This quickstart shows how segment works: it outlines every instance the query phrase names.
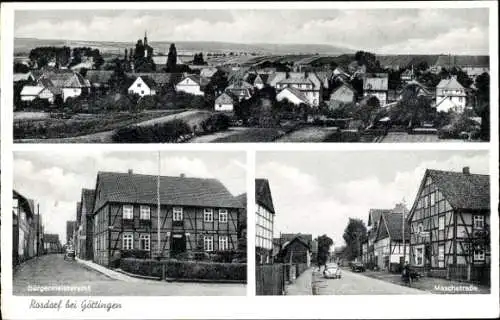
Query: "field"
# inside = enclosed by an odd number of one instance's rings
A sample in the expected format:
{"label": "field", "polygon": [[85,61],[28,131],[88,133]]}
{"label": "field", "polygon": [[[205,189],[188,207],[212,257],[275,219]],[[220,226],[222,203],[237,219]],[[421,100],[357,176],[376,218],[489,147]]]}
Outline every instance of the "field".
{"label": "field", "polygon": [[14,114],[14,140],[25,139],[51,139],[72,138],[80,136],[84,136],[113,131],[113,130],[153,119],[154,119],[176,114],[184,110],[170,110],[161,112],[145,112],[136,114],[130,113],[89,114],[77,114],[68,119],[59,118],[52,115],[42,117],[40,113],[28,113],[32,117],[28,117],[26,112],[19,115]]}
{"label": "field", "polygon": [[325,142],[329,140],[333,136],[336,134],[338,128],[334,127],[307,127],[294,131],[276,140],[276,142]]}
{"label": "field", "polygon": [[256,142],[272,142],[284,134],[284,130],[273,128],[249,128],[246,130],[237,132],[231,135],[215,139],[211,142],[222,143],[240,143],[245,142],[249,143]]}
{"label": "field", "polygon": [[464,140],[456,139],[439,139],[437,135],[433,134],[412,134],[396,132],[390,132],[379,142],[386,143],[418,143],[425,142],[423,143],[432,142],[464,142]]}

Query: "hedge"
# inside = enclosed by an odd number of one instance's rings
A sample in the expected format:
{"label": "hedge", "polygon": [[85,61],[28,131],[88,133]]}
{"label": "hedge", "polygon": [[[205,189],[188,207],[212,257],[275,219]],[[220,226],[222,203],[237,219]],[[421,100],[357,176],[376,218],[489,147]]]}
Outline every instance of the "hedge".
{"label": "hedge", "polygon": [[223,263],[194,261],[160,260],[126,258],[120,260],[120,268],[125,271],[131,273],[145,276],[162,277],[162,266],[165,265],[167,278],[175,279],[206,280],[246,281],[247,267],[246,263]]}
{"label": "hedge", "polygon": [[177,142],[178,139],[186,135],[192,134],[191,128],[189,126],[184,120],[176,119],[166,123],[150,125],[151,126],[132,126],[119,129],[114,132],[112,138],[113,142],[124,143],[144,143],[167,142]]}

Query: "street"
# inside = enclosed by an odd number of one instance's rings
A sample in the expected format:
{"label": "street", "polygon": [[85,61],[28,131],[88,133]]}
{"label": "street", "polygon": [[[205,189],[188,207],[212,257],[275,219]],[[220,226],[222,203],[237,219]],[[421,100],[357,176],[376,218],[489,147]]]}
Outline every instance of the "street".
{"label": "street", "polygon": [[428,294],[428,292],[416,289],[398,285],[365,276],[361,273],[355,273],[346,270],[342,270],[342,275],[340,279],[325,279],[315,268],[312,275],[313,287],[317,289],[317,295],[356,295],[365,294],[369,295],[384,294]]}
{"label": "street", "polygon": [[226,284],[175,282],[167,282],[152,280],[145,280],[133,278],[129,281],[115,280],[76,261],[65,261],[62,254],[51,254],[29,260],[18,267],[13,276],[13,295],[41,295],[52,296],[56,295],[109,296],[160,296],[165,295],[188,296],[246,295],[246,284]]}

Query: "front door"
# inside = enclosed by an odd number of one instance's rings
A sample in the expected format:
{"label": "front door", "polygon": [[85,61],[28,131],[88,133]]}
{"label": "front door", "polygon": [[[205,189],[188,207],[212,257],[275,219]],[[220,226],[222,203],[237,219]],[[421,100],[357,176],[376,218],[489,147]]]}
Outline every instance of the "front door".
{"label": "front door", "polygon": [[177,255],[186,251],[186,239],[184,234],[178,233],[174,233],[173,235],[172,233],[171,250],[171,255],[175,257]]}

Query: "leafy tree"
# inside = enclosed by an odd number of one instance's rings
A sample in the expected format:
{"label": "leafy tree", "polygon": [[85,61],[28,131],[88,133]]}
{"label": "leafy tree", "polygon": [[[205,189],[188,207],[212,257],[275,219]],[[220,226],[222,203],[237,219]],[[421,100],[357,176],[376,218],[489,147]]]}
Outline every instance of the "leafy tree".
{"label": "leafy tree", "polygon": [[476,78],[475,84],[477,91],[476,95],[477,97],[477,101],[475,105],[474,110],[477,114],[477,115],[481,117],[481,121],[480,138],[485,141],[490,141],[490,77],[488,73],[483,73]]}
{"label": "leafy tree", "polygon": [[318,266],[325,265],[328,261],[330,249],[333,244],[334,244],[333,240],[326,235],[326,234],[323,235],[318,237],[317,240],[318,245],[317,260]]}
{"label": "leafy tree", "polygon": [[166,67],[166,71],[169,72],[174,72],[176,68],[177,62],[177,53],[176,48],[174,43],[173,42],[170,46],[168,54],[167,62]]}
{"label": "leafy tree", "polygon": [[225,89],[229,84],[227,76],[223,71],[219,70],[217,70],[210,80],[210,83],[216,95],[220,95]]}
{"label": "leafy tree", "polygon": [[28,73],[30,70],[30,68],[26,65],[22,63],[14,63],[14,68],[13,72],[16,73]]}
{"label": "leafy tree", "polygon": [[200,52],[200,53],[194,55],[193,64],[196,65],[205,65],[206,63],[203,58],[203,53]]}
{"label": "leafy tree", "polygon": [[361,255],[362,251],[362,244],[367,237],[367,229],[364,223],[361,219],[349,218],[349,222],[345,229],[343,234],[343,238],[346,244],[345,257],[346,259],[351,260]]}
{"label": "leafy tree", "polygon": [[454,67],[450,72],[450,74],[456,76],[459,83],[466,88],[469,88],[470,86],[473,82],[468,75],[468,74],[459,68]]}

